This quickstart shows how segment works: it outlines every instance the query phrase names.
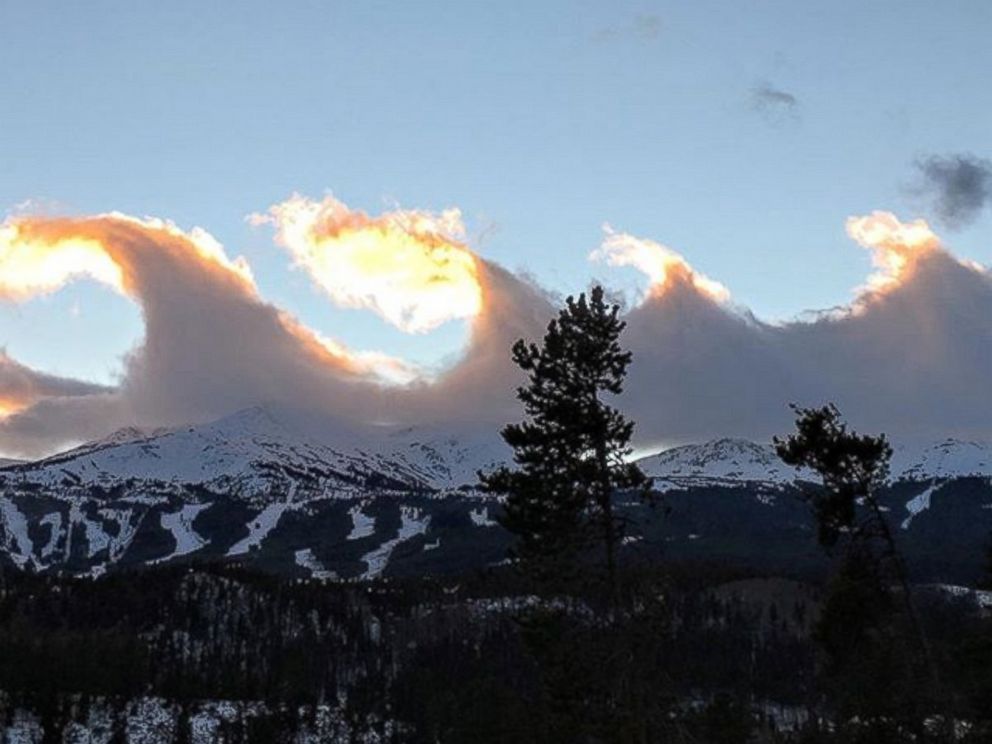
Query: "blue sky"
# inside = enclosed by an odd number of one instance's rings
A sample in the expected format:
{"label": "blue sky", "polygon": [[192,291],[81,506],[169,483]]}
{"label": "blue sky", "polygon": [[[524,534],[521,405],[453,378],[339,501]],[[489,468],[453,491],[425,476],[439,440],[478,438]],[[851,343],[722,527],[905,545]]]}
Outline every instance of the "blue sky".
{"label": "blue sky", "polygon": [[[427,336],[408,337],[366,312],[335,309],[273,243],[269,231],[248,227],[243,218],[297,191],[316,197],[329,190],[350,206],[375,213],[394,205],[427,209],[461,207],[480,254],[534,275],[548,288],[564,293],[581,290],[595,277],[632,289],[642,278],[586,262],[604,224],[672,246],[696,268],[727,285],[736,301],[773,320],[845,302],[869,271],[869,256],[844,237],[844,218],[876,209],[932,218],[924,199],[911,193],[916,158],[957,153],[992,157],[991,4],[987,2],[506,2],[72,3],[4,1],[0,12],[0,207],[8,211],[27,200],[50,212],[89,213],[116,210],[206,227],[233,254],[248,257],[265,297],[299,315],[307,324],[356,348],[377,349],[434,364],[455,355],[466,333],[457,322]],[[121,355],[142,337],[140,314],[129,302],[91,284],[76,284],[52,296],[0,307],[0,341],[16,359],[51,372],[111,381]],[[957,254],[992,264],[989,212],[959,231],[940,230]]]}

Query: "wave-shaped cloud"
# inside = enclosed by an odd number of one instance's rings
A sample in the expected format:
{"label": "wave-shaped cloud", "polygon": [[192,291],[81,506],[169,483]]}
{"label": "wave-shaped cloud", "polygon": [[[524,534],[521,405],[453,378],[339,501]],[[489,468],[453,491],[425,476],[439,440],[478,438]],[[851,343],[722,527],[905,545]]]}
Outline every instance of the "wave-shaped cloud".
{"label": "wave-shaped cloud", "polygon": [[848,306],[822,313],[813,320],[771,325],[702,291],[689,279],[670,280],[664,292],[655,292],[629,314],[626,341],[634,354],[626,407],[638,420],[642,438],[683,442],[722,434],[764,439],[789,427],[788,403],[815,404],[834,400],[857,425],[905,437],[992,436],[992,397],[988,393],[992,370],[992,278],[986,269],[950,255],[922,219],[904,224],[887,212],[848,220],[848,234],[872,252],[877,271]]}
{"label": "wave-shaped cloud", "polygon": [[[128,425],[158,427],[205,421],[259,403],[278,404],[353,423],[468,424],[494,429],[520,415],[513,394],[521,378],[508,353],[516,338],[538,338],[557,307],[541,287],[475,254],[466,246],[460,214],[399,210],[371,218],[330,197],[317,201],[295,196],[252,220],[274,226],[277,240],[335,304],[372,310],[409,333],[424,332],[450,319],[467,319],[472,334],[461,358],[443,373],[429,376],[412,365],[380,353],[354,350],[321,336],[261,297],[246,260],[229,258],[222,246],[203,230],[182,231],[171,223],[112,214],[77,219],[19,216],[0,225],[0,301],[21,302],[81,277],[101,281],[138,303],[145,322],[145,337],[126,357],[120,385],[112,389],[49,376],[0,355],[0,452],[33,456]],[[652,281],[647,297],[627,314],[625,342],[635,356],[623,404],[635,419],[643,442],[678,442],[720,435],[766,437],[788,426],[787,402],[836,401],[857,423],[898,434],[991,436],[992,423],[992,279],[983,267],[953,258],[923,221],[903,223],[886,212],[849,220],[848,234],[872,251],[877,270],[849,305],[807,321],[769,325],[734,304],[726,287],[694,271],[685,259],[661,244],[609,229],[595,258],[642,269]]]}

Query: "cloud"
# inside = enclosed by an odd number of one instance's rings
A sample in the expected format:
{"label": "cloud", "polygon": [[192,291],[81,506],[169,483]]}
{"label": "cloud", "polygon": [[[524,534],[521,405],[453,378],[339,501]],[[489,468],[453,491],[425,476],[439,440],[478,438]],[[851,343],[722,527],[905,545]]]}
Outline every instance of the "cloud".
{"label": "cloud", "polygon": [[253,214],[248,218],[253,225],[270,224],[276,227],[276,241],[290,252],[297,266],[304,268],[333,301],[345,307],[371,309],[400,329],[409,332],[428,332],[448,320],[473,317],[480,312],[482,300],[476,257],[463,245],[465,230],[459,210],[451,209],[437,215],[418,210],[397,210],[372,218],[362,212],[352,210],[330,195],[318,202],[295,194],[287,200],[271,207],[266,215]]}
{"label": "cloud", "polygon": [[645,41],[653,41],[661,35],[663,28],[663,23],[660,16],[653,14],[642,14],[636,16],[631,20],[622,24],[609,26],[599,30],[594,38],[600,41],[612,41],[626,39],[631,39]]}
{"label": "cloud", "polygon": [[21,302],[39,293],[51,292],[76,277],[91,277],[116,289],[140,305],[145,325],[145,339],[127,356],[120,388],[98,400],[80,401],[71,389],[45,400],[46,405],[9,416],[0,425],[0,450],[27,455],[48,451],[62,444],[105,434],[107,429],[123,425],[156,426],[201,421],[262,401],[296,403],[306,400],[317,409],[356,413],[365,402],[354,390],[373,390],[386,379],[411,376],[407,364],[376,353],[354,353],[304,327],[294,317],[261,299],[245,261],[229,259],[220,245],[202,229],[185,233],[170,223],[111,214],[79,219],[18,217],[6,222],[0,235],[0,297]]}
{"label": "cloud", "polygon": [[[509,411],[516,374],[506,352],[515,338],[541,330],[554,311],[538,289],[427,228],[428,214],[392,212],[374,219],[327,200],[298,203],[319,217],[302,231],[298,251],[315,251],[314,266],[305,266],[318,283],[325,283],[334,301],[358,298],[364,306],[388,316],[407,331],[417,332],[447,318],[469,318],[472,332],[466,356],[434,382],[418,367],[371,350],[352,350],[307,328],[289,313],[261,299],[247,262],[229,258],[221,245],[203,230],[183,231],[171,223],[112,214],[78,219],[20,216],[9,219],[0,229],[0,300],[22,302],[83,277],[103,282],[139,304],[145,324],[144,340],[127,355],[120,387],[109,391],[69,385],[29,398],[21,392],[0,423],[0,452],[31,457],[129,425],[159,427],[206,421],[258,403],[281,405],[359,423],[470,420],[496,426]],[[345,273],[352,287],[339,284],[325,270]],[[276,229],[290,229],[284,219]]]}
{"label": "cloud", "polygon": [[810,405],[834,400],[857,426],[906,438],[957,436],[984,438],[992,436],[992,398],[987,393],[992,365],[992,278],[987,270],[949,255],[923,220],[904,223],[889,213],[878,212],[847,221],[849,234],[872,252],[879,273],[860,290],[850,305],[805,321],[777,324],[764,323],[746,311],[718,301],[697,286],[685,272],[630,312],[625,342],[635,355],[623,405],[638,422],[639,437],[649,441],[694,441],[715,436],[738,436],[765,439],[790,427],[789,401]]}
{"label": "cloud", "polygon": [[589,255],[591,260],[607,262],[610,266],[634,266],[648,276],[651,281],[651,292],[663,293],[671,283],[690,282],[695,288],[719,302],[727,301],[730,297],[729,291],[721,284],[693,270],[681,255],[669,248],[653,241],[636,237],[627,233],[616,232],[607,223],[604,227],[605,238],[600,247]]}
{"label": "cloud", "polygon": [[917,160],[915,165],[922,181],[911,190],[927,197],[934,212],[946,226],[953,228],[962,228],[974,222],[986,206],[992,204],[992,161],[965,154],[944,156],[931,156]]}
{"label": "cloud", "polygon": [[[521,415],[514,389],[524,380],[510,359],[510,347],[517,338],[539,339],[561,301],[524,277],[473,253],[457,236],[460,222],[453,211],[439,215],[395,210],[375,217],[348,208],[329,197],[319,201],[293,197],[307,215],[302,223],[279,213],[280,204],[265,214],[278,239],[335,303],[356,302],[414,334],[452,318],[469,323],[469,341],[460,358],[438,375],[373,350],[354,350],[321,336],[260,296],[248,263],[233,258],[203,230],[184,231],[162,220],[135,219],[117,213],[77,219],[15,216],[0,227],[0,301],[22,302],[81,277],[104,282],[140,305],[146,328],[143,340],[129,353],[115,389],[47,375],[0,354],[0,453],[37,456],[124,426],[174,426],[207,421],[259,403],[305,411],[327,421],[326,430],[344,425],[435,425],[496,430]],[[907,437],[992,436],[992,279],[984,268],[951,256],[924,220],[902,221],[883,211],[847,220],[848,235],[870,252],[875,272],[844,307],[783,325],[764,322],[733,303],[724,286],[694,270],[686,258],[664,244],[608,228],[594,257],[610,265],[637,267],[649,280],[644,298],[628,311],[624,343],[634,352],[627,390],[620,402],[635,420],[641,443],[692,441],[727,434],[763,439],[789,428],[788,403],[837,402],[854,424]],[[392,305],[389,292],[398,287],[399,301]],[[434,223],[449,215],[443,232]],[[349,286],[341,285],[337,273],[349,277]]]}
{"label": "cloud", "polygon": [[55,376],[34,370],[18,362],[9,356],[5,349],[0,349],[0,420],[34,405],[43,400],[50,398],[91,396],[110,392],[110,388],[68,378]]}
{"label": "cloud", "polygon": [[751,90],[750,105],[751,109],[761,115],[764,120],[770,124],[779,125],[789,121],[794,121],[798,119],[800,107],[800,102],[794,94],[774,86],[766,81],[757,85]]}

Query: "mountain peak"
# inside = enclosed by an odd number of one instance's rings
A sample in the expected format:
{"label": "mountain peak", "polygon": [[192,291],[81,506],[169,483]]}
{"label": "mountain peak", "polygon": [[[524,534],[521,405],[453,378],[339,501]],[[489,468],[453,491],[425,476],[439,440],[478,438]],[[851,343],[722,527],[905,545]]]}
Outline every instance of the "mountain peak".
{"label": "mountain peak", "polygon": [[657,481],[660,488],[703,484],[729,484],[761,483],[779,485],[791,484],[796,478],[795,470],[784,463],[779,459],[770,445],[756,443],[745,439],[725,437],[702,443],[678,446],[638,460],[643,470]]}
{"label": "mountain peak", "polygon": [[932,479],[941,480],[955,477],[974,476],[992,476],[992,443],[978,441],[947,438],[947,439],[920,447],[900,446],[895,448],[892,461],[892,479],[897,480],[923,480]]}

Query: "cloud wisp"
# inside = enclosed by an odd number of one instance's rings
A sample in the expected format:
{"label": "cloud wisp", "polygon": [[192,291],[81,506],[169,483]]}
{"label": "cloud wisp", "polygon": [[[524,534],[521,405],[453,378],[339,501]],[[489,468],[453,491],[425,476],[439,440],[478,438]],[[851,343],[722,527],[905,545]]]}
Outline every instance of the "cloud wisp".
{"label": "cloud wisp", "polygon": [[[0,354],[0,453],[33,457],[125,426],[160,427],[207,421],[256,404],[274,404],[307,412],[342,425],[428,425],[481,427],[493,431],[520,414],[513,392],[522,379],[510,359],[510,347],[517,338],[538,338],[558,307],[548,291],[482,257],[467,247],[459,213],[398,210],[371,217],[329,197],[314,201],[296,195],[253,220],[274,228],[277,241],[334,303],[374,311],[409,333],[423,333],[450,319],[468,322],[471,335],[460,359],[440,374],[428,375],[409,363],[372,351],[351,349],[321,336],[261,296],[247,262],[233,258],[204,230],[183,231],[171,223],[112,214],[77,219],[15,215],[0,226],[0,301],[23,302],[81,278],[103,282],[139,304],[145,321],[145,338],[127,355],[119,386],[107,388],[44,374]],[[765,438],[788,427],[788,403],[838,402],[857,424],[898,435],[992,437],[992,397],[986,394],[992,374],[992,279],[986,269],[951,255],[923,220],[903,222],[890,213],[878,212],[848,220],[848,235],[870,252],[876,270],[847,306],[805,321],[770,325],[733,303],[728,288],[698,272],[671,247],[608,228],[594,259],[641,270],[651,283],[643,299],[627,313],[625,343],[635,355],[623,405],[636,420],[641,442],[677,442],[729,435]]]}
{"label": "cloud wisp", "polygon": [[599,30],[595,36],[596,40],[607,42],[627,39],[643,41],[654,41],[661,36],[663,29],[663,22],[660,16],[653,14],[641,14],[635,16],[632,20],[622,23],[605,27]]}
{"label": "cloud wisp", "polygon": [[762,82],[752,88],[750,96],[750,108],[764,119],[767,123],[778,126],[790,122],[798,121],[800,113],[800,101],[794,94],[775,86],[768,82]]}

